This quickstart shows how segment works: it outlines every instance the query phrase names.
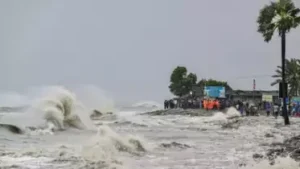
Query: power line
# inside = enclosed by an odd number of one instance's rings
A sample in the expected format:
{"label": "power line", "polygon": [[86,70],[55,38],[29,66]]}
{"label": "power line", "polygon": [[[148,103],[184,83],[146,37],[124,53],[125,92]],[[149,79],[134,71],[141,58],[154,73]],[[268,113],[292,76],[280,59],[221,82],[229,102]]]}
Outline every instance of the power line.
{"label": "power line", "polygon": [[234,78],[237,79],[248,79],[261,78],[271,77],[274,75],[253,75],[249,76],[241,76]]}

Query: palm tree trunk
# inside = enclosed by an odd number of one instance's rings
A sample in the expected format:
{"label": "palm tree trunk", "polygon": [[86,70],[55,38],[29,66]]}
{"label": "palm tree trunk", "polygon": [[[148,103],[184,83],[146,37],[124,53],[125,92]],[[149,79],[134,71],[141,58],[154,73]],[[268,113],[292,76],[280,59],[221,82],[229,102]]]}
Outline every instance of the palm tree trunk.
{"label": "palm tree trunk", "polygon": [[287,110],[287,106],[286,101],[287,95],[286,97],[287,92],[285,87],[286,82],[285,75],[285,62],[286,46],[286,31],[282,31],[281,38],[281,51],[282,67],[282,87],[283,85],[282,89],[283,103],[283,108],[282,108],[284,119],[285,125],[289,125],[290,124],[289,117]]}

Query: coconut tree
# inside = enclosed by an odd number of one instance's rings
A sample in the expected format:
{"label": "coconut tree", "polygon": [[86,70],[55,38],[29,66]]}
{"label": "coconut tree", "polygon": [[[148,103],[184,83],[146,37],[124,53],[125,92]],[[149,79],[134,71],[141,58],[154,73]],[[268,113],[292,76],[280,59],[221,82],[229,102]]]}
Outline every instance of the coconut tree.
{"label": "coconut tree", "polygon": [[[289,85],[289,92],[288,90],[289,96],[297,96],[299,95],[300,85],[300,60],[298,59],[289,59],[291,60],[286,59],[285,64],[285,69],[286,81]],[[272,84],[271,82],[271,86],[273,86],[281,82],[282,80],[282,67],[277,65],[276,74],[271,77],[277,78],[276,79]]]}
{"label": "coconut tree", "polygon": [[[294,3],[290,0],[277,0],[276,2],[272,2],[268,5],[265,6],[260,10],[258,20],[257,18],[258,28],[258,32],[261,33],[265,41],[268,42],[272,39],[274,33],[276,30],[281,38],[281,48],[282,74],[282,81],[284,85],[286,81],[285,74],[285,64],[286,42],[286,35],[292,28],[296,28],[300,23],[300,16],[299,18],[300,9],[295,7]],[[285,124],[288,125],[290,124],[286,106],[286,102],[284,100],[283,105],[283,111]],[[283,91],[283,99],[287,98],[285,91]]]}

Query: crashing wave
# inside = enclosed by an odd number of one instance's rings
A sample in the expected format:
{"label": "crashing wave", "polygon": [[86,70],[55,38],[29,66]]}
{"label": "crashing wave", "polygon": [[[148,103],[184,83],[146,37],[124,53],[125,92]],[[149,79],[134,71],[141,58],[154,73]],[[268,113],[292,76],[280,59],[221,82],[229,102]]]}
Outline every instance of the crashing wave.
{"label": "crashing wave", "polygon": [[121,136],[112,130],[107,126],[100,126],[98,129],[98,134],[90,139],[88,145],[89,146],[84,146],[82,150],[82,154],[85,158],[90,160],[93,161],[97,161],[105,159],[107,162],[108,158],[114,157],[116,156],[115,154],[119,152],[126,152],[135,155],[139,155],[142,153],[146,152],[149,148],[142,142],[140,138],[135,137],[131,136]]}
{"label": "crashing wave", "polygon": [[51,87],[48,91],[44,93],[45,95],[34,102],[30,108],[20,115],[15,118],[11,116],[3,116],[0,123],[4,125],[10,125],[10,129],[16,129],[11,127],[12,126],[19,128],[23,130],[28,129],[41,129],[60,130],[64,130],[70,127],[80,129],[90,129],[95,128],[90,118],[90,112],[77,100],[75,95],[71,92],[63,87]]}
{"label": "crashing wave", "polygon": [[162,105],[156,102],[152,101],[142,101],[137,103],[136,103],[132,105],[132,107],[141,108],[162,108]]}
{"label": "crashing wave", "polygon": [[218,112],[214,114],[214,115],[207,120],[206,121],[206,122],[216,124],[218,124],[222,126],[222,128],[238,128],[240,124],[241,120],[241,115],[234,107],[230,107],[225,113],[222,112]]}
{"label": "crashing wave", "polygon": [[[82,105],[76,99],[76,95],[67,90],[63,88],[58,88],[55,93],[52,93],[44,98],[40,100],[34,108],[43,114],[43,118],[48,122],[52,122],[58,130],[63,130],[67,127],[74,127],[80,129],[86,129],[90,126],[87,126],[84,122],[82,117],[80,117],[85,114],[78,112],[78,108],[82,107]],[[88,112],[87,111],[85,116],[89,116]]]}

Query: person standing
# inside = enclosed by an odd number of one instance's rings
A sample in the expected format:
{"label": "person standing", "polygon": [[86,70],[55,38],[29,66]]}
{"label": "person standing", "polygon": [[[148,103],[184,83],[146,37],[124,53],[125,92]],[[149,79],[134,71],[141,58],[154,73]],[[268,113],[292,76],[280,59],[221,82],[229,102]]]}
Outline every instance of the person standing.
{"label": "person standing", "polygon": [[202,109],[202,104],[203,100],[201,99],[199,99],[199,108]]}
{"label": "person standing", "polygon": [[164,102],[164,109],[168,109],[168,101],[166,99]]}
{"label": "person standing", "polygon": [[279,114],[279,109],[280,109],[279,105],[275,103],[273,107],[274,115],[276,119],[277,119],[277,118]]}
{"label": "person standing", "polygon": [[239,108],[242,116],[244,116],[244,104],[241,100],[240,103]]}
{"label": "person standing", "polygon": [[208,100],[206,98],[203,102],[204,110],[205,108],[208,112]]}
{"label": "person standing", "polygon": [[264,103],[266,104],[266,111],[268,117],[270,115],[271,105],[269,102]]}

